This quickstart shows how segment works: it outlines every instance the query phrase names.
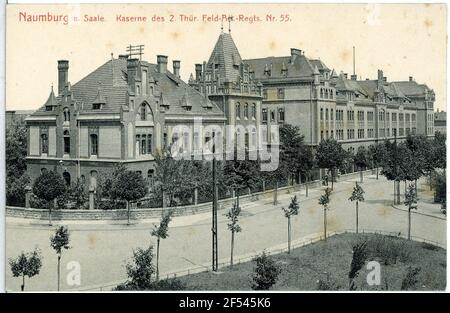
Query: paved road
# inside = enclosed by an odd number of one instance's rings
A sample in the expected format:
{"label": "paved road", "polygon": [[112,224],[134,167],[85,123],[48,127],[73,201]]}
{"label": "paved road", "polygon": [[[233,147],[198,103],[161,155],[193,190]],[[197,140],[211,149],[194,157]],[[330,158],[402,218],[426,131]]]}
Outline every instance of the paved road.
{"label": "paved road", "polygon": [[[111,225],[73,224],[68,226],[71,231],[71,249],[63,252],[61,290],[70,290],[108,283],[125,279],[125,267],[126,259],[132,256],[132,248],[148,246],[156,241],[150,236],[151,224],[123,225]],[[210,214],[200,214],[190,217],[180,217],[175,219],[171,225],[169,238],[161,242],[160,269],[161,273],[179,270],[211,261],[211,237]],[[241,223],[243,231],[236,236],[235,256],[238,256],[286,243],[286,221],[280,207],[287,204],[293,194],[284,193],[279,196],[280,205],[272,206],[272,198],[265,198],[243,205]],[[56,256],[49,246],[49,239],[55,228],[7,218],[6,233],[6,258],[18,255],[22,251],[30,251],[36,246],[40,248],[44,257],[42,270],[39,276],[26,281],[26,290],[56,290]],[[381,177],[378,181],[372,176],[367,176],[363,185],[366,201],[360,205],[360,228],[407,233],[407,212],[392,208],[392,184]],[[323,232],[323,212],[317,201],[322,189],[310,190],[309,198],[305,197],[304,189],[296,193],[300,201],[300,214],[292,219],[293,239],[299,239],[315,233]],[[355,179],[335,184],[328,220],[328,231],[355,228],[355,213],[354,204],[348,201]],[[412,220],[412,229],[413,235],[441,243],[446,245],[446,220],[415,214]],[[227,229],[225,211],[219,211],[219,258],[228,258],[230,247],[230,234]],[[66,266],[69,261],[79,262],[81,269],[81,286],[68,286],[65,278],[68,272]],[[20,290],[20,279],[13,278],[8,266],[6,270],[6,286],[8,290]],[[431,196],[424,185],[419,191],[419,196],[426,201]]]}

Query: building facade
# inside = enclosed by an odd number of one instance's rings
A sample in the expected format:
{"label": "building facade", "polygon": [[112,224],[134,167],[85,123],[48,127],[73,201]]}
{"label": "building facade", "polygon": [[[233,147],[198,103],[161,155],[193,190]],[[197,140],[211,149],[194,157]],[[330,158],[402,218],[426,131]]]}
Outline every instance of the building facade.
{"label": "building facade", "polygon": [[444,134],[446,134],[446,117],[447,113],[444,111],[439,111],[439,109],[437,109],[437,110],[434,114],[434,123],[435,131]]}
{"label": "building facade", "polygon": [[[98,175],[104,170],[121,163],[151,179],[153,175],[155,154],[175,141],[195,152],[217,134],[226,141],[243,140],[247,148],[261,142],[271,144],[273,137],[269,131],[259,133],[260,125],[270,126],[288,123],[299,127],[308,145],[316,147],[322,139],[334,138],[341,142],[344,148],[351,151],[362,145],[368,146],[382,140],[396,137],[401,140],[409,133],[434,136],[434,92],[424,84],[418,84],[411,76],[407,81],[389,82],[380,69],[375,79],[358,80],[356,75],[338,74],[320,60],[307,58],[303,50],[292,48],[289,56],[243,60],[230,34],[222,31],[207,62],[195,64],[195,76],[191,74],[188,84],[180,79],[180,61],[174,59],[172,72],[168,70],[168,56],[158,55],[155,64],[135,58],[131,55],[121,55],[108,61],[72,86],[69,80],[69,61],[58,60],[58,85],[57,96],[52,88],[46,103],[26,119],[28,135],[28,172],[33,180],[45,170],[55,170],[61,173],[68,184],[79,178],[89,183],[90,188],[95,188]],[[225,124],[237,127],[236,133],[228,133]],[[195,126],[201,120],[201,128]]]}

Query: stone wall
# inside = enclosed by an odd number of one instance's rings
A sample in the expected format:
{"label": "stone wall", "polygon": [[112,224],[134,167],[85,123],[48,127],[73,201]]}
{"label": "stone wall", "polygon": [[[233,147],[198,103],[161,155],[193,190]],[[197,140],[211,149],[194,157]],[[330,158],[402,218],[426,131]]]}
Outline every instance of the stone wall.
{"label": "stone wall", "polygon": [[[52,210],[52,220],[56,221],[65,220],[127,220],[127,210]],[[6,216],[20,218],[42,220],[49,220],[49,211],[44,209],[39,209],[18,207],[6,206]],[[176,216],[183,216],[197,214],[211,211],[211,203],[203,203],[203,204],[183,206],[170,208],[164,210],[173,209]],[[141,208],[137,209],[131,209],[131,219],[136,220],[156,218],[160,217],[162,212],[162,208]],[[251,195],[246,195],[240,196],[240,204],[246,203],[260,199],[273,197],[273,190],[266,190],[268,191],[255,193]],[[305,188],[305,184],[283,187],[278,189],[279,194],[288,193]],[[219,206],[219,210],[230,208],[235,198],[223,199],[218,201]],[[346,180],[360,177],[358,172],[346,174],[340,176],[339,180]],[[320,181],[316,180],[309,183],[309,188],[316,188],[320,186]],[[372,171],[363,172],[367,175]]]}

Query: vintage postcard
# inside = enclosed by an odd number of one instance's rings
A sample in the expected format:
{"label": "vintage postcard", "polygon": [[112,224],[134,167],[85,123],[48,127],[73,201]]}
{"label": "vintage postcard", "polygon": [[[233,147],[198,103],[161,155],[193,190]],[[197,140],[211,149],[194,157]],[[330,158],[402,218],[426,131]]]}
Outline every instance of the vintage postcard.
{"label": "vintage postcard", "polygon": [[[5,198],[5,288],[6,292],[34,291],[89,292],[152,291],[444,291],[447,285],[446,162],[447,62],[447,4],[304,3],[72,4],[6,4]],[[259,308],[270,306],[271,297],[259,294],[253,298],[225,299],[220,306]],[[219,304],[179,295],[178,307],[213,307]]]}

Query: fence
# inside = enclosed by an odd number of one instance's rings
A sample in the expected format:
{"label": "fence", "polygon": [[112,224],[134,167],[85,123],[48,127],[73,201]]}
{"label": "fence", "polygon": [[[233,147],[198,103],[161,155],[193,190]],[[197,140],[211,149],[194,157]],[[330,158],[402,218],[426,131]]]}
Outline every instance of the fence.
{"label": "fence", "polygon": [[[268,255],[275,255],[287,252],[288,250],[287,243],[286,243],[254,253],[250,253],[240,257],[234,258],[234,265],[252,261],[256,256],[260,255],[263,251]],[[163,273],[159,276],[162,278],[170,279],[198,273],[212,271],[212,267],[209,265],[199,265],[195,267],[191,267],[187,269]],[[125,282],[125,280],[119,281],[77,289],[77,291],[109,291],[118,285]],[[291,249],[295,249],[321,241],[324,239],[324,235],[318,235],[313,237],[299,240],[295,240],[291,242]],[[407,239],[407,236],[400,234],[402,233],[370,229],[363,229],[358,233],[363,234],[377,234]],[[413,241],[430,244],[446,250],[446,245],[431,240],[416,236],[410,236]],[[343,229],[345,230],[337,231],[327,232],[327,238],[337,235],[351,233],[355,233],[355,230],[349,229]],[[218,262],[218,269],[223,268],[231,265],[230,261]],[[281,246],[287,246],[285,247],[280,247]]]}
{"label": "fence", "polygon": [[[128,211],[123,209],[102,210],[64,209],[62,210],[52,210],[51,214],[54,221],[69,220],[128,220]],[[211,202],[206,202],[200,204],[174,207],[160,208],[143,208],[131,209],[130,214],[130,219],[135,220],[159,218],[164,210],[173,210],[176,216],[190,215],[208,212],[211,210]],[[6,217],[13,217],[30,219],[45,220],[49,219],[49,210],[45,209],[26,208],[20,207],[6,206]],[[240,196],[241,204],[257,200],[261,197],[267,197],[274,193],[274,189]],[[278,188],[278,193],[294,191],[305,187],[305,183],[293,185]],[[234,202],[235,198],[230,197],[218,201],[219,210],[229,207]],[[344,180],[358,177],[359,173],[354,171],[354,173],[344,174],[340,175],[340,179]],[[308,188],[314,188],[322,185],[320,180],[308,182]],[[366,175],[371,171],[365,171]]]}

